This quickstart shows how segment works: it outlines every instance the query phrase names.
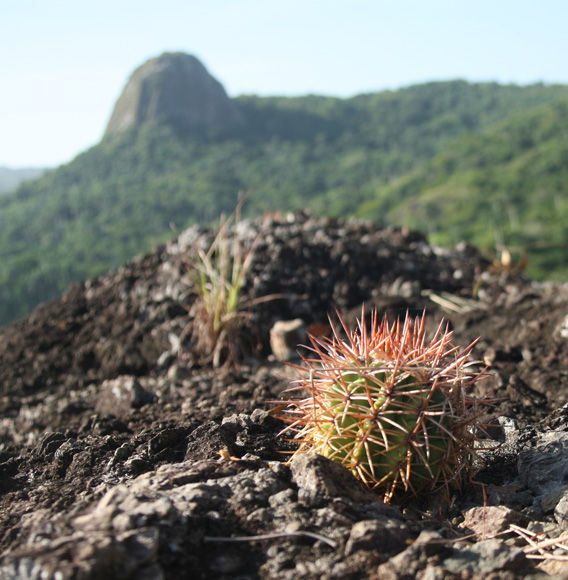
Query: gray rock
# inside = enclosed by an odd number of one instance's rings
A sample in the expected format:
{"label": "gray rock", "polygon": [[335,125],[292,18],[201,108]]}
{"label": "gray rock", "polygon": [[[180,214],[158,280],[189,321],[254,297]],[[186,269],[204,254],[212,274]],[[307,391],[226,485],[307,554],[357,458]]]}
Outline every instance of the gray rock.
{"label": "gray rock", "polygon": [[467,573],[481,575],[504,571],[519,572],[524,570],[529,571],[533,568],[521,548],[509,546],[502,541],[494,539],[479,542],[471,547],[456,549],[451,557],[444,559],[442,566],[448,571],[457,574]]}
{"label": "gray rock", "polygon": [[451,548],[444,543],[444,539],[438,532],[432,531],[423,531],[413,544],[378,567],[377,577],[383,580],[413,580],[419,576],[428,566],[438,564],[444,557],[452,554]]}
{"label": "gray rock", "polygon": [[564,489],[564,492],[561,496],[554,509],[554,516],[559,525],[563,528],[568,528],[568,491]]}
{"label": "gray rock", "polygon": [[[224,544],[223,526],[227,517],[239,518],[265,530],[274,552],[266,578],[286,578],[290,570],[287,558],[279,558],[280,550],[302,554],[295,562],[294,569],[300,576],[305,570],[319,577],[335,569],[344,570],[345,544],[349,558],[353,557],[364,569],[366,557],[357,556],[358,552],[372,551],[372,559],[401,551],[411,534],[400,519],[399,511],[380,502],[340,465],[317,455],[293,460],[294,482],[291,478],[291,470],[281,463],[256,460],[254,469],[243,461],[188,461],[176,464],[166,464],[156,470],[138,476],[127,485],[115,485],[97,502],[79,515],[64,517],[63,528],[46,528],[42,519],[37,522],[38,529],[30,531],[30,537],[39,537],[41,541],[27,545],[25,550],[5,555],[1,570],[7,578],[30,577],[48,577],[73,578],[82,570],[82,578],[116,577],[161,578],[165,573],[161,566],[164,552],[174,554],[179,564],[189,569],[207,569],[208,576],[244,574],[249,563],[242,550],[234,551]],[[308,509],[304,500],[319,503],[320,507]],[[208,555],[201,559],[204,544]],[[299,549],[306,545],[311,547],[305,552]],[[240,541],[247,543],[246,532]]]}
{"label": "gray rock", "polygon": [[568,478],[568,433],[562,429],[557,429],[540,433],[531,440],[531,448],[520,453],[517,464],[520,481],[534,493],[538,495],[544,495],[564,486],[565,482]]}
{"label": "gray rock", "polygon": [[473,532],[480,538],[485,538],[504,531],[509,528],[511,524],[519,524],[524,517],[517,512],[504,506],[480,506],[469,509],[464,514],[464,521],[462,525]]}
{"label": "gray rock", "polygon": [[[422,532],[416,541],[405,550],[378,567],[378,576],[383,580],[411,580],[415,578],[441,579],[452,578],[473,578],[480,579],[496,574],[495,578],[523,576],[535,570],[521,549],[510,546],[499,540],[494,539],[482,541],[472,545],[447,541],[437,532]],[[510,576],[501,576],[505,573]]]}
{"label": "gray rock", "polygon": [[544,495],[540,500],[540,507],[544,514],[549,514],[554,512],[556,507],[561,499],[568,491],[568,486],[562,486],[554,489],[550,492]]}
{"label": "gray rock", "polygon": [[95,406],[95,410],[102,415],[113,415],[120,418],[126,417],[134,410],[151,403],[157,401],[157,396],[142,386],[137,379],[131,376],[124,376],[116,379],[108,380],[103,382],[100,388],[100,392]]}
{"label": "gray rock", "polygon": [[298,495],[300,502],[312,507],[321,506],[334,497],[346,497],[354,501],[362,503],[372,503],[378,501],[378,497],[365,488],[347,469],[338,463],[316,454],[301,454],[293,457],[290,465],[293,479],[299,488]]}
{"label": "gray rock", "polygon": [[270,343],[273,354],[278,361],[290,361],[298,357],[296,350],[298,346],[307,342],[306,325],[302,319],[298,318],[297,319],[286,321],[277,321],[270,330]]}
{"label": "gray rock", "polygon": [[568,339],[568,315],[566,315],[559,325],[557,331],[558,336],[562,339]]}
{"label": "gray rock", "polygon": [[105,137],[111,136],[132,128],[163,122],[186,129],[198,129],[202,128],[223,130],[243,123],[240,111],[227,95],[222,85],[210,75],[201,62],[193,56],[182,53],[165,53],[144,63],[132,73],[114,108],[105,132]]}
{"label": "gray rock", "polygon": [[347,556],[358,550],[377,550],[384,554],[397,553],[403,550],[406,546],[406,542],[410,536],[408,529],[401,521],[383,516],[376,519],[360,521],[353,525],[345,550]]}

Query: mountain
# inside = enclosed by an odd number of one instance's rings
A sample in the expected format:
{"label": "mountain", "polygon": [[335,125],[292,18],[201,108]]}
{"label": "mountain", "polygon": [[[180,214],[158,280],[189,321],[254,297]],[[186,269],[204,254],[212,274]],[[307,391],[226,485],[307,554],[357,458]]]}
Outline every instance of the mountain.
{"label": "mountain", "polygon": [[0,167],[0,195],[14,191],[23,181],[34,179],[38,177],[47,170],[43,168],[24,168],[14,169],[6,167]]}
{"label": "mountain", "polygon": [[[71,282],[102,273],[172,237],[172,228],[180,230],[195,222],[208,223],[234,208],[239,192],[249,193],[248,212],[256,213],[291,210],[308,206],[319,214],[344,215],[360,212],[371,202],[370,213],[383,224],[399,215],[387,213],[397,204],[383,197],[389,188],[417,173],[440,156],[455,150],[470,151],[460,143],[484,134],[513,115],[532,115],[537,109],[568,101],[568,87],[535,85],[525,87],[460,81],[438,82],[344,99],[311,95],[296,98],[245,96],[229,99],[222,87],[194,57],[175,53],[153,59],[134,72],[116,104],[102,141],[70,162],[0,199],[0,325],[22,316],[38,303],[58,296]],[[451,230],[453,217],[449,215],[444,226]],[[428,229],[431,222],[422,220],[418,227]]]}
{"label": "mountain", "polygon": [[165,123],[188,130],[197,129],[213,129],[224,130],[228,127],[239,125],[242,121],[238,108],[228,97],[222,85],[210,75],[201,62],[194,56],[182,53],[165,53],[159,57],[149,60],[133,72],[116,103],[105,132],[106,137],[134,128],[139,128],[144,125]]}

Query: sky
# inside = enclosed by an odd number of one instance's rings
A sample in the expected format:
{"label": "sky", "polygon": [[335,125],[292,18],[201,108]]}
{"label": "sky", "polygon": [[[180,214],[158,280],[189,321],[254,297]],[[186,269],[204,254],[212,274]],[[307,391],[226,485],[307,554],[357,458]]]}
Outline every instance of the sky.
{"label": "sky", "polygon": [[538,82],[568,84],[568,31],[568,1],[562,0],[357,0],[2,0],[0,11],[0,167],[52,167],[71,161],[76,155],[100,141],[115,102],[132,71],[148,59],[168,51],[183,51],[197,56],[231,96],[245,94],[294,96],[310,93],[346,97],[365,92],[393,89],[433,80],[460,79],[522,84]]}

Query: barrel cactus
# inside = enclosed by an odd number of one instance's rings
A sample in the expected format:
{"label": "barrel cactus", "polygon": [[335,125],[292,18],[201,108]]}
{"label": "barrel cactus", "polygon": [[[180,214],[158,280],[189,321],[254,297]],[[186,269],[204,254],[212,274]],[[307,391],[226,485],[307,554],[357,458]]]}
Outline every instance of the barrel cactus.
{"label": "barrel cactus", "polygon": [[347,339],[340,338],[340,328],[332,324],[331,338],[311,336],[311,355],[302,357],[304,364],[297,366],[302,375],[289,390],[307,390],[308,398],[289,401],[285,416],[300,445],[296,453],[317,453],[341,463],[370,488],[382,491],[385,501],[390,501],[399,491],[416,495],[462,481],[472,464],[476,435],[479,429],[477,400],[468,394],[469,389],[482,375],[469,357],[474,343],[463,350],[453,345],[451,331],[441,323],[432,339],[426,340],[425,315],[414,319],[408,316],[391,324],[384,318],[380,323],[376,312],[372,312],[370,328],[366,325],[364,312],[355,330],[350,330],[343,319],[338,316]]}

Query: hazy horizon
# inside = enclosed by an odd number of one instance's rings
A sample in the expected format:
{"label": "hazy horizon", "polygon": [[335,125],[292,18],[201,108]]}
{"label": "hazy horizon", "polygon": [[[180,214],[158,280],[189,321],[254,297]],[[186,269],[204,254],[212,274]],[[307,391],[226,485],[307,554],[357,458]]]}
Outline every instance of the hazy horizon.
{"label": "hazy horizon", "polygon": [[545,0],[537,6],[527,0],[467,3],[456,0],[434,0],[427,4],[414,0],[397,2],[361,0],[350,2],[292,0],[270,4],[254,0],[212,0],[206,7],[199,2],[178,0],[160,3],[102,0],[95,5],[84,5],[65,0],[52,7],[35,0],[23,0],[3,8],[3,34],[0,49],[11,58],[3,68],[3,89],[0,93],[0,166],[11,168],[52,167],[65,163],[100,140],[115,102],[133,70],[147,60],[169,50],[195,54],[232,97],[242,94],[297,96],[307,94],[347,97],[362,93],[392,90],[426,82],[462,79],[471,82],[497,82],[503,84],[568,84],[564,56],[568,51],[568,36],[564,32],[568,4],[557,0]]}

